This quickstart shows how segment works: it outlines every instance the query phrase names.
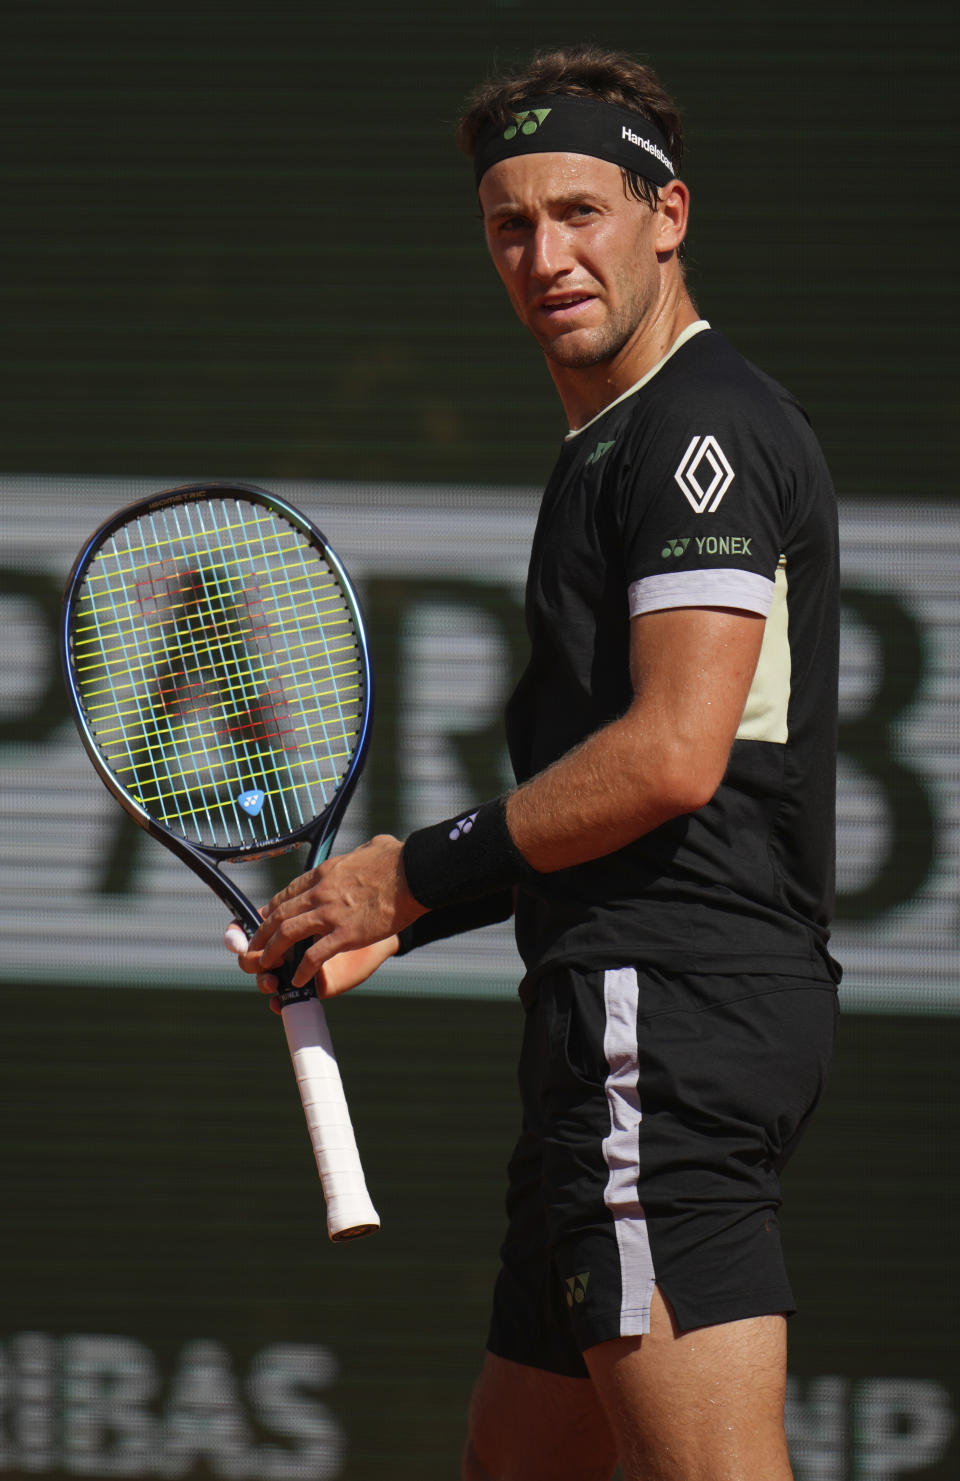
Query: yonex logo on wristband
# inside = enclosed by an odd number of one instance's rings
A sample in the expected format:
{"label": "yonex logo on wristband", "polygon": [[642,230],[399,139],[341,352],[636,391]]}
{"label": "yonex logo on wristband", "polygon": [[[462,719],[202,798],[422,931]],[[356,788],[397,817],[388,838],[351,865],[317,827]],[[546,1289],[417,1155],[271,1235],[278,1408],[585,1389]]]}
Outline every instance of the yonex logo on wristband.
{"label": "yonex logo on wristband", "polygon": [[[473,811],[415,831],[404,843],[402,859],[407,885],[415,900],[430,909],[496,893],[537,875],[514,844],[506,819],[506,795],[482,804]],[[463,847],[453,847],[468,835],[471,841]]]}
{"label": "yonex logo on wristband", "polygon": [[514,123],[507,126],[502,137],[507,140],[513,139],[519,132],[525,135],[531,135],[537,131],[552,110],[548,109],[531,109],[524,113],[513,114]]}
{"label": "yonex logo on wristband", "polygon": [[[698,433],[691,441],[674,475],[676,481],[695,513],[715,512],[735,476],[734,470],[713,435],[701,437]],[[712,473],[709,483],[705,479]]]}

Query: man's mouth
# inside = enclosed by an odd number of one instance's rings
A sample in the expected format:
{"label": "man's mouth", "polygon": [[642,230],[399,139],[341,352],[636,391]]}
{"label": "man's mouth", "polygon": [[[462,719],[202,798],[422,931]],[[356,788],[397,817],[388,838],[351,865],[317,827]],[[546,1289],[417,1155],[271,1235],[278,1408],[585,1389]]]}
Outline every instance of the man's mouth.
{"label": "man's mouth", "polygon": [[594,295],[587,293],[573,293],[561,296],[555,296],[541,300],[540,307],[541,311],[553,315],[561,314],[575,310],[585,304],[593,301]]}

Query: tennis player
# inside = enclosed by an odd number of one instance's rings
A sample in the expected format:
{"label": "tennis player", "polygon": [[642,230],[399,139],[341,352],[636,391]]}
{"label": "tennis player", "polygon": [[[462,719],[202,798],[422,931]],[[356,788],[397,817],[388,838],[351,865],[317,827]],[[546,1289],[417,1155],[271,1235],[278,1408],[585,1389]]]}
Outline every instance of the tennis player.
{"label": "tennis player", "polygon": [[[241,964],[271,990],[273,968],[296,941],[316,937],[298,974],[331,995],[354,985],[391,954],[514,912],[527,1020],[520,1069],[524,1124],[509,1171],[508,1220],[485,1363],[474,1395],[463,1474],[467,1481],[607,1481],[619,1462],[628,1481],[780,1481],[791,1476],[783,1425],[787,1315],[795,1308],[778,1237],[779,1175],[820,1095],[834,1039],[838,969],[827,948],[832,887],[838,608],[835,498],[819,447],[796,400],[738,353],[699,313],[686,283],[683,256],[689,206],[677,109],[650,70],[626,56],[583,47],[538,56],[523,73],[481,87],[460,125],[460,145],[473,161],[488,250],[518,317],[540,345],[570,426],[544,496],[527,578],[530,662],[510,702],[506,726],[518,788],[405,840],[382,836],[302,877],[276,897]],[[764,206],[750,186],[747,141],[731,161],[736,230],[748,254],[752,216]]]}

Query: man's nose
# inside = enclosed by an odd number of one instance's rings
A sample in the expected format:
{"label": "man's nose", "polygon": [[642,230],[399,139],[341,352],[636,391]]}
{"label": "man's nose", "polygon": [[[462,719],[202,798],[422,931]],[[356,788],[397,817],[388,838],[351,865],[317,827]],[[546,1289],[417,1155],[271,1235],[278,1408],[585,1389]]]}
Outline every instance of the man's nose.
{"label": "man's nose", "polygon": [[560,224],[552,221],[546,221],[538,224],[533,234],[531,268],[532,273],[539,279],[549,281],[559,273],[571,266],[571,257],[567,235]]}

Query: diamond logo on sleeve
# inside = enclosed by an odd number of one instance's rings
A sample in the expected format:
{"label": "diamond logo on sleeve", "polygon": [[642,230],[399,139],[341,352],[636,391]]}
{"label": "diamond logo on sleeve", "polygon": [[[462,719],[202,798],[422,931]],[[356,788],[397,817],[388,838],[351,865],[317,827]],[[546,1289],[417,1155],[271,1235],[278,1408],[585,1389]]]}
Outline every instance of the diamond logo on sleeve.
{"label": "diamond logo on sleeve", "polygon": [[734,471],[716,439],[713,435],[702,436],[698,434],[691,441],[674,475],[676,481],[695,513],[715,512],[735,476]]}

